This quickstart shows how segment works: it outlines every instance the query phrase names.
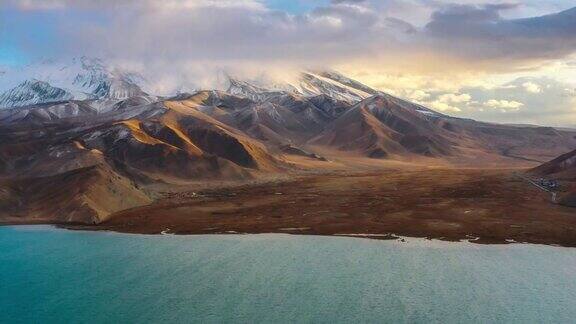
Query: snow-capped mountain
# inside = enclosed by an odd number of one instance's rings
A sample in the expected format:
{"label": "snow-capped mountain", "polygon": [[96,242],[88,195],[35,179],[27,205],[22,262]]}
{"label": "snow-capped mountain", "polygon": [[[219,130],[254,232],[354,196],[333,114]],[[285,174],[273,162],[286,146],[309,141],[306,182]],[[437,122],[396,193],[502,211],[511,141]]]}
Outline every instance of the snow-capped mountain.
{"label": "snow-capped mountain", "polygon": [[351,102],[358,102],[371,96],[379,92],[361,84],[335,72],[303,72],[299,81],[298,87],[303,94],[309,96],[314,96],[323,94],[338,100],[341,100]]}
{"label": "snow-capped mountain", "polygon": [[141,89],[141,85],[146,82],[141,76],[108,66],[100,59],[81,57],[67,62],[55,61],[45,61],[17,68],[9,69],[0,75],[0,108],[19,107],[34,104],[54,102],[68,100],[105,99],[120,100],[145,94]]}
{"label": "snow-capped mountain", "polygon": [[46,82],[33,79],[24,81],[15,87],[0,94],[0,107],[7,107],[31,105],[41,103],[60,101],[73,99],[73,95],[67,91],[53,86]]}
{"label": "snow-capped mountain", "polygon": [[[275,96],[280,95],[286,92],[284,89],[279,89],[274,87],[270,85],[260,84],[260,82],[252,81],[245,81],[236,79],[229,77],[229,86],[227,90],[228,94],[244,97],[256,101],[264,101],[270,98]],[[292,91],[297,93],[297,89],[292,89]]]}
{"label": "snow-capped mountain", "polygon": [[[22,107],[37,104],[74,100],[93,100],[97,99],[112,100],[122,100],[137,96],[147,95],[143,89],[150,89],[148,82],[140,74],[131,73],[110,65],[101,59],[84,57],[67,60],[48,60],[21,67],[9,68],[3,68],[0,73],[0,108]],[[247,98],[257,102],[262,102],[274,97],[285,94],[312,97],[320,95],[327,96],[336,100],[351,103],[356,103],[379,92],[335,72],[321,71],[307,71],[302,73],[294,80],[287,81],[253,80],[246,80],[238,78],[227,77],[227,92],[233,95]],[[192,93],[197,91],[187,91],[195,87],[183,83],[175,94],[185,91]],[[156,92],[149,95],[158,95]]]}
{"label": "snow-capped mountain", "polygon": [[301,73],[296,81],[273,83],[269,83],[253,80],[249,81],[241,80],[229,77],[229,84],[227,92],[233,95],[242,96],[257,101],[264,101],[270,98],[278,95],[287,93],[311,97],[322,95],[350,103],[355,103],[367,98],[379,92],[344,76],[336,72],[315,72],[307,71]]}

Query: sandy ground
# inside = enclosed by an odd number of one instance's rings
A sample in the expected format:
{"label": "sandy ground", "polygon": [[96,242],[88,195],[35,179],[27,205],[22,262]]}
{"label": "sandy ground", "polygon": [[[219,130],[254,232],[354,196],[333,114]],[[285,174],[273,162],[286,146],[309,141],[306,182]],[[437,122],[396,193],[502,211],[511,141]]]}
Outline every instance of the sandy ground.
{"label": "sandy ground", "polygon": [[129,210],[116,214],[108,221],[96,226],[72,226],[76,229],[109,230],[121,232],[153,234],[163,233],[186,234],[231,233],[282,233],[328,235],[364,234],[373,238],[389,238],[388,234],[449,240],[471,239],[479,243],[493,243],[522,242],[576,246],[576,209],[552,204],[549,196],[515,175],[521,169],[421,169],[392,169],[363,173],[340,172],[302,176],[292,180],[279,179],[275,181],[196,192],[181,192],[159,200],[152,205]]}

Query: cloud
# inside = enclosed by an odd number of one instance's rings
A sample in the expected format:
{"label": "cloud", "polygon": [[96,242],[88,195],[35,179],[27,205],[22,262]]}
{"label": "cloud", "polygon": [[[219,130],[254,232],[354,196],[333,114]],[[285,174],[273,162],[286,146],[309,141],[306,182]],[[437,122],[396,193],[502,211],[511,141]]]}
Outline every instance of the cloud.
{"label": "cloud", "polygon": [[431,108],[444,112],[453,112],[457,113],[463,111],[457,106],[459,105],[468,103],[472,99],[470,95],[465,93],[462,94],[446,93],[440,95],[434,100],[427,103]]}
{"label": "cloud", "polygon": [[542,91],[541,86],[533,82],[526,82],[522,84],[522,85],[527,92],[534,93],[539,93]]}
{"label": "cloud", "polygon": [[[46,50],[46,45],[25,40],[21,44],[30,53],[56,52],[56,56],[78,56],[86,54],[93,56],[106,57],[117,62],[156,69],[154,72],[184,69],[181,65],[194,65],[211,66],[215,69],[256,67],[260,69],[289,67],[330,67],[343,62],[376,61],[386,57],[392,59],[402,46],[400,38],[415,30],[411,25],[401,20],[387,17],[360,2],[341,2],[319,7],[306,13],[295,15],[265,7],[263,2],[254,0],[178,0],[159,1],[145,0],[92,1],[84,0],[10,0],[15,7],[38,10],[61,9],[53,26],[55,39],[50,41],[50,51]],[[20,13],[20,19],[27,19],[27,13]],[[22,26],[35,24],[22,21]],[[90,19],[86,19],[87,11]]]}
{"label": "cloud", "polygon": [[520,102],[516,101],[500,100],[491,99],[484,103],[484,106],[494,109],[498,109],[502,111],[503,112],[514,111],[518,111],[524,104]]}
{"label": "cloud", "polygon": [[[501,13],[518,10],[519,5],[506,3],[475,5],[468,4],[460,5],[446,4],[444,0],[429,1],[413,0],[334,0],[310,11],[295,15],[268,8],[263,0],[6,0],[6,6],[26,10],[60,10],[54,27],[58,38],[50,43],[59,45],[57,50],[74,55],[82,54],[111,55],[127,60],[146,62],[154,57],[173,63],[192,61],[226,64],[242,61],[275,64],[279,61],[285,64],[336,65],[346,62],[369,63],[374,66],[384,64],[398,70],[422,71],[426,69],[477,70],[509,70],[525,68],[526,64],[561,58],[576,51],[576,9],[539,17],[520,19],[504,19]],[[432,14],[430,20],[422,13],[418,24],[410,23],[411,13],[422,10]],[[28,41],[29,53],[44,53],[47,49]]]}
{"label": "cloud", "polygon": [[410,91],[410,93],[406,96],[410,99],[417,102],[422,102],[427,99],[431,96],[430,94],[422,90],[413,90],[415,91]]}
{"label": "cloud", "polygon": [[568,56],[576,51],[576,8],[553,14],[536,17],[520,19],[504,19],[501,15],[502,11],[516,8],[518,4],[501,4],[497,5],[450,5],[434,13],[431,21],[425,26],[425,31],[436,44],[437,50],[448,46],[452,48],[451,54],[456,56],[465,57],[470,61],[477,60],[476,63],[495,61],[501,63],[516,64],[529,62],[535,60],[545,60],[556,59]]}
{"label": "cloud", "polygon": [[434,101],[430,103],[429,102],[430,107],[438,111],[445,112],[453,112],[451,113],[461,112],[461,109],[457,107],[453,106],[443,102],[438,101]]}
{"label": "cloud", "polygon": [[439,96],[438,100],[442,102],[451,103],[463,103],[468,102],[472,99],[470,95],[465,93],[466,94],[444,94],[440,96]]}
{"label": "cloud", "polygon": [[263,9],[264,7],[261,2],[254,0],[164,0],[160,1],[150,0],[5,0],[5,6],[9,6],[25,10],[54,10],[72,8],[87,9],[114,10],[123,7],[127,9],[145,8],[156,9],[175,9],[207,7],[219,7],[223,8],[230,7],[247,7],[255,9]]}
{"label": "cloud", "polygon": [[331,3],[336,4],[356,4],[369,2],[366,0],[332,0]]}
{"label": "cloud", "polygon": [[[542,7],[548,12],[574,4],[570,1],[558,0],[552,4],[534,0],[522,1],[522,6],[502,0],[459,0],[460,5],[451,4],[452,0],[347,0],[317,1],[324,4],[308,11],[295,14],[268,7],[265,0],[1,0],[0,19],[6,18],[10,27],[10,39],[17,49],[33,59],[45,55],[64,57],[86,55],[104,57],[115,63],[141,72],[165,91],[183,84],[196,88],[212,87],[219,82],[217,76],[223,69],[238,75],[256,76],[262,73],[282,75],[306,68],[335,68],[372,86],[459,116],[493,120],[512,118],[529,121],[539,119],[552,121],[572,118],[569,101],[574,99],[566,89],[574,89],[574,85],[562,84],[531,78],[510,83],[499,76],[503,73],[521,73],[528,76],[549,66],[550,62],[565,62],[559,69],[550,69],[550,75],[557,76],[560,68],[565,70],[563,79],[570,79],[576,62],[576,9],[544,15]],[[489,100],[523,103],[520,109],[502,114],[501,109],[484,107]],[[527,11],[533,18],[514,19]],[[36,37],[46,30],[50,30],[50,37]],[[6,36],[0,33],[0,47]]]}
{"label": "cloud", "polygon": [[[461,79],[455,80],[456,87],[445,86],[441,79],[432,77],[427,78],[419,77],[391,76],[387,79],[382,79],[376,83],[382,85],[385,90],[393,94],[439,111],[446,112],[456,117],[471,118],[485,121],[505,123],[518,123],[565,126],[576,125],[576,87],[571,84],[548,77],[517,77],[507,81],[485,77],[471,76],[467,79]],[[529,83],[539,85],[541,91],[537,93],[527,91],[523,85]]]}
{"label": "cloud", "polygon": [[[465,116],[482,120],[499,122],[522,123],[545,125],[576,125],[576,97],[570,95],[569,89],[575,89],[567,83],[547,77],[520,77],[498,87],[490,89],[479,87],[465,87],[461,90],[469,93],[477,104],[471,102],[465,112]],[[527,92],[523,85],[527,83],[533,83],[540,86],[540,93]],[[516,108],[514,102],[520,103],[523,105]]]}

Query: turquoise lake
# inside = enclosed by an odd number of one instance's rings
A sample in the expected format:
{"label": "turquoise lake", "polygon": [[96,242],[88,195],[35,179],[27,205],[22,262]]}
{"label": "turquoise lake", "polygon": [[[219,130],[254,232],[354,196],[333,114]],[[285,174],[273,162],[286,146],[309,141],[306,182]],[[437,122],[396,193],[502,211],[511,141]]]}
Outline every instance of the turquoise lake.
{"label": "turquoise lake", "polygon": [[576,319],[576,249],[522,244],[485,246],[468,243],[452,243],[411,239],[406,242],[333,237],[274,235],[151,236],[67,231],[44,226],[0,227],[0,323],[430,323],[574,323]]}

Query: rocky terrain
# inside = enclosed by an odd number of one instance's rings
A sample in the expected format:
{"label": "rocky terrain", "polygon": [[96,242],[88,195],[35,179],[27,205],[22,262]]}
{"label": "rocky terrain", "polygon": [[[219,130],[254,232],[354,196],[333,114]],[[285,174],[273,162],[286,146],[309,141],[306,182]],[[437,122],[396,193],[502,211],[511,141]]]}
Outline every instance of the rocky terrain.
{"label": "rocky terrain", "polygon": [[574,149],[576,145],[576,131],[542,127],[501,125],[451,117],[368,87],[334,72],[303,72],[297,82],[266,84],[230,78],[226,90],[204,90],[162,97],[146,92],[137,76],[106,67],[101,61],[83,58],[74,63],[64,75],[42,75],[22,80],[0,94],[0,152],[0,223],[106,223],[122,210],[149,204],[172,193],[193,192],[202,188],[229,183],[238,184],[292,177],[303,173],[375,171],[393,164],[421,166],[511,168],[532,167]]}

